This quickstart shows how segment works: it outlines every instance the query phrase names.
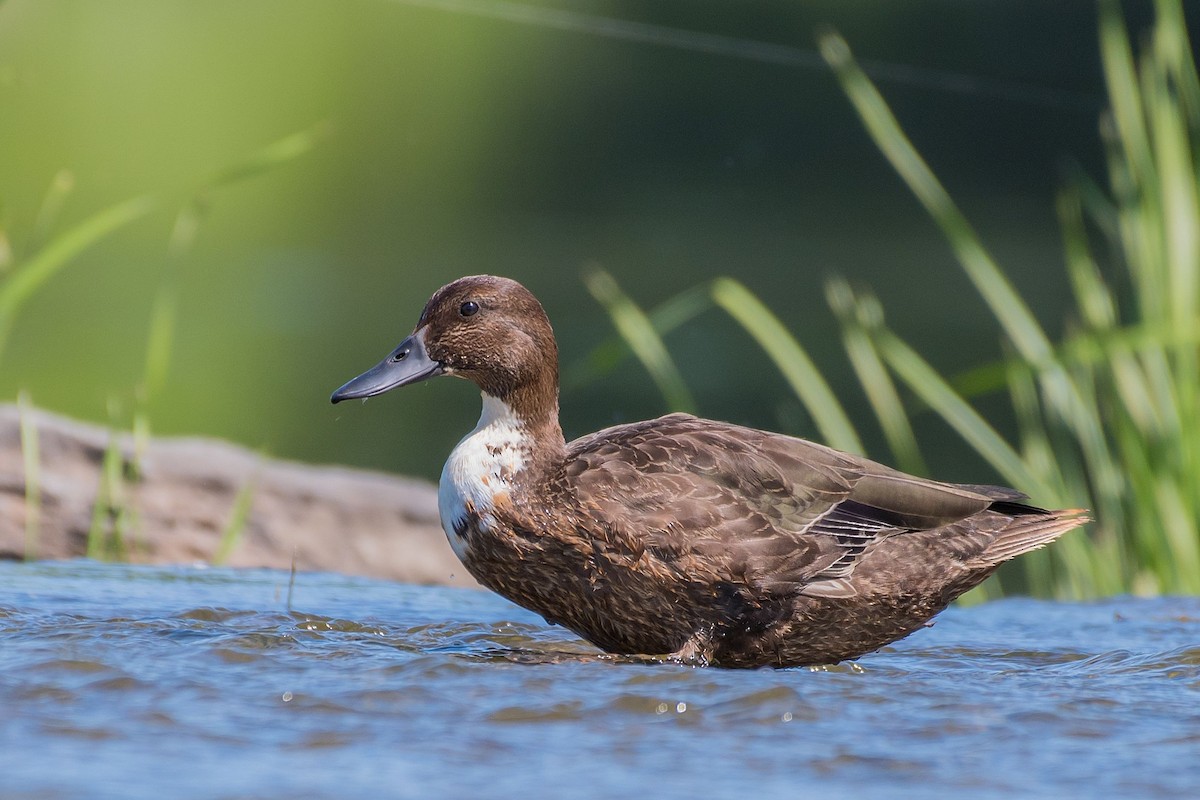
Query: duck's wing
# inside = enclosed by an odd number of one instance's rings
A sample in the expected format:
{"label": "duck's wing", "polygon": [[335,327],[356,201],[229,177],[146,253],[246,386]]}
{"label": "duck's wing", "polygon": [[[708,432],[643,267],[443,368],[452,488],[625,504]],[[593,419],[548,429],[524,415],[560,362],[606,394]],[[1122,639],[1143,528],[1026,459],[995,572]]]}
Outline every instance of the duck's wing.
{"label": "duck's wing", "polygon": [[791,437],[676,414],[645,422],[607,429],[570,444],[562,478],[588,519],[600,521],[593,535],[608,539],[611,546],[656,558],[684,577],[698,575],[753,585],[772,592],[793,592],[826,597],[850,596],[856,592],[849,577],[874,543],[893,535],[945,526],[980,512],[998,499],[982,492],[985,487],[961,487],[912,477],[864,459]]}

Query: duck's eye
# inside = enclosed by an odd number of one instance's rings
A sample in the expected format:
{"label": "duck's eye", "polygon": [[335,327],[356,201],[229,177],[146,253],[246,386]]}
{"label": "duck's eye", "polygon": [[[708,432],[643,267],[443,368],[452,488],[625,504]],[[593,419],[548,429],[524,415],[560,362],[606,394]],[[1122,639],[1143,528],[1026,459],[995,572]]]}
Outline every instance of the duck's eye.
{"label": "duck's eye", "polygon": [[473,301],[466,301],[460,307],[460,315],[464,317],[468,317],[476,314],[479,310],[479,305]]}

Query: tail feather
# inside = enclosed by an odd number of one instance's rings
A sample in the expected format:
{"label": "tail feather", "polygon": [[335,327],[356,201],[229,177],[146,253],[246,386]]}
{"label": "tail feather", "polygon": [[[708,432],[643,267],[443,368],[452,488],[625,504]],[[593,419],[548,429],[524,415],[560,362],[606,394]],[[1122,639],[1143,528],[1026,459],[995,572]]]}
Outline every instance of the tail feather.
{"label": "tail feather", "polygon": [[1025,553],[1044,547],[1068,531],[1091,521],[1085,509],[1063,509],[1013,518],[1013,522],[997,533],[995,539],[977,558],[981,566],[995,566]]}

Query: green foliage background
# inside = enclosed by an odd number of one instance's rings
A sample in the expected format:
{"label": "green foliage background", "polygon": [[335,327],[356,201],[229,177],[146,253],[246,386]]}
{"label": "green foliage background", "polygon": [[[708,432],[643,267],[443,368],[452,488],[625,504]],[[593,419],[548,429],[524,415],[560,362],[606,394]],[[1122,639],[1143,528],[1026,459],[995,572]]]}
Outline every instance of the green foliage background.
{"label": "green foliage background", "polygon": [[[159,434],[218,434],[288,458],[345,462],[431,477],[478,411],[473,391],[442,381],[360,407],[328,406],[328,391],[377,360],[407,333],[429,292],[462,273],[493,272],[521,279],[543,299],[559,333],[564,369],[564,426],[569,435],[667,410],[636,361],[613,359],[611,323],[589,292],[604,273],[647,308],[721,275],[736,276],[800,339],[853,420],[874,418],[842,347],[842,329],[825,300],[830,275],[873,288],[894,331],[947,375],[1006,357],[1002,332],[937,228],[884,159],[817,50],[816,34],[831,25],[844,36],[905,130],[1049,335],[1057,339],[1075,309],[1055,202],[1068,174],[1104,175],[1107,163],[1097,121],[1107,102],[1097,36],[1097,9],[1088,4],[580,3],[407,0],[196,2],[161,0],[7,0],[0,5],[0,286],[40,262],[43,279],[7,317],[0,301],[0,399],[26,391],[34,403],[80,417],[132,425],[135,417]],[[710,416],[817,437],[817,427],[772,361],[733,318],[707,315],[683,320],[663,337],[678,369],[677,399]],[[970,451],[935,414],[917,414],[911,422],[929,473],[966,482],[1002,481],[994,464]],[[976,408],[1003,432],[1016,433],[1018,416],[1004,394],[978,399]],[[871,424],[858,430],[868,453],[887,458],[884,432]],[[1122,11],[1131,31],[1147,29],[1154,7],[1130,3]]]}

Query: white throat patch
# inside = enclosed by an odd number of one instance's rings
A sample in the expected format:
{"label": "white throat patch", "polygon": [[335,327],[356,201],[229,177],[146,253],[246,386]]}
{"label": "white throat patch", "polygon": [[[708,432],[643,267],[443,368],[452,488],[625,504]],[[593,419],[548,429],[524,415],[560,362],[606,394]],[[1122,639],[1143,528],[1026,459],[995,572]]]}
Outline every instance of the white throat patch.
{"label": "white throat patch", "polygon": [[439,482],[439,513],[441,524],[453,549],[461,561],[468,553],[467,526],[473,513],[480,528],[487,529],[493,521],[492,514],[496,495],[505,494],[510,490],[513,478],[523,469],[529,441],[523,425],[508,405],[484,392],[482,413],[477,426],[457,444],[445,464]]}

